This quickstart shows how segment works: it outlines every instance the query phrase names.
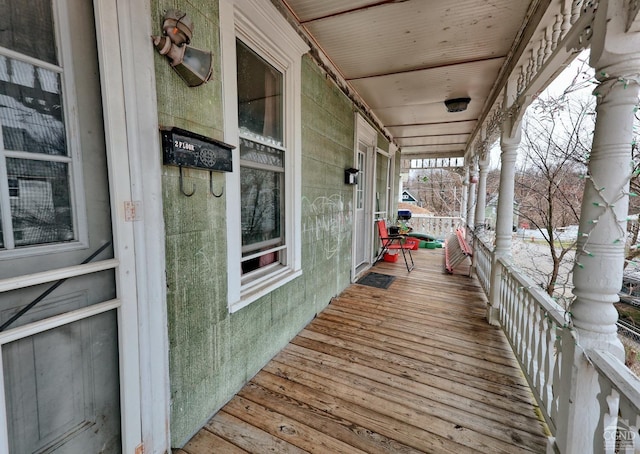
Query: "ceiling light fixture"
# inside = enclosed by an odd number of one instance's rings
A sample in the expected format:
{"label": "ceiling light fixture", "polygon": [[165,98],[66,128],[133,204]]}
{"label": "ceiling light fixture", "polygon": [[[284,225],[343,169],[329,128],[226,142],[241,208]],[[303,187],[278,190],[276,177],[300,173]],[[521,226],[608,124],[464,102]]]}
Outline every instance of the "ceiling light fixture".
{"label": "ceiling light fixture", "polygon": [[468,96],[463,98],[458,98],[445,100],[444,103],[447,109],[447,111],[452,113],[465,111],[466,110],[471,99]]}

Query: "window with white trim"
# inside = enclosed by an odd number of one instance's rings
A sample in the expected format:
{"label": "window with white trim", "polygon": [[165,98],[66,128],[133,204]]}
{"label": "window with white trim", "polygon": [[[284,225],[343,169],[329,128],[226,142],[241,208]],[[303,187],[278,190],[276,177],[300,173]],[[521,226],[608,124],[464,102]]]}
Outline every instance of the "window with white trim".
{"label": "window with white trim", "polygon": [[268,2],[256,0],[220,0],[220,12],[225,110],[225,141],[234,145],[234,171],[227,175],[227,239],[229,309],[236,311],[301,274],[301,92],[301,58],[308,48],[282,15]]}
{"label": "window with white trim", "polygon": [[[79,241],[85,230],[78,220],[79,165],[77,153],[72,153],[67,131],[68,125],[67,111],[72,111],[65,83],[65,72],[60,64],[53,8],[51,0],[30,0],[27,8],[16,9],[11,2],[0,7],[1,16],[6,18],[0,38],[0,257],[13,257],[49,251],[54,247]],[[29,38],[25,39],[24,30],[30,30]]]}
{"label": "window with white trim", "polygon": [[249,278],[252,273],[282,262],[281,254],[287,247],[284,235],[282,218],[286,215],[282,198],[284,194],[286,149],[283,143],[283,105],[282,74],[238,39],[236,49],[237,69],[238,121],[240,137],[241,226],[242,234],[242,275]]}

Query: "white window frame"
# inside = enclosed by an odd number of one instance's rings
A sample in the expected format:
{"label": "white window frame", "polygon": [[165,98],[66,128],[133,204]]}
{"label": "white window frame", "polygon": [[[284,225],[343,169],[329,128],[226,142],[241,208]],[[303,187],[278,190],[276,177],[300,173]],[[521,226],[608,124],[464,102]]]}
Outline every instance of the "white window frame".
{"label": "white window frame", "polygon": [[[302,274],[301,263],[301,56],[310,49],[287,21],[270,2],[255,0],[221,0],[219,5],[220,11],[222,62],[222,77],[224,100],[224,127],[225,141],[236,147],[233,151],[233,171],[226,174],[227,197],[226,212],[227,217],[228,307],[230,312],[235,312]],[[236,63],[236,38],[240,40],[283,74],[284,88],[284,143],[286,148],[283,208],[284,212],[283,233],[286,248],[282,249],[281,265],[270,267],[256,274],[256,279],[242,279],[241,262],[242,241],[240,227],[241,209],[240,188],[240,170]]]}
{"label": "white window frame", "polygon": [[[377,202],[374,208],[374,217],[377,219],[381,218],[388,219],[389,211],[389,188],[391,173],[390,175],[391,163],[391,158],[389,153],[380,148],[376,148],[376,170],[377,168],[377,162],[383,162],[385,173],[385,179],[384,188],[379,188],[377,185],[377,181],[378,175],[376,175],[376,186],[375,190],[377,198],[382,191],[385,195],[385,203],[383,207],[379,207]],[[384,189],[384,192],[381,190]]]}
{"label": "white window frame", "polygon": [[393,217],[392,209],[393,207],[394,182],[395,172],[395,157],[397,149],[394,143],[390,143],[389,148],[389,163],[388,172],[387,189],[386,187],[387,194],[386,209],[388,218]]}
{"label": "white window frame", "polygon": [[8,183],[7,178],[6,165],[0,166],[0,198],[1,204],[0,221],[3,225],[4,247],[0,249],[0,261],[18,258],[82,249],[88,247],[88,238],[81,155],[80,151],[75,86],[71,53],[71,31],[66,19],[66,13],[60,9],[67,8],[66,2],[52,2],[52,15],[58,60],[57,65],[5,48],[0,48],[0,56],[27,63],[60,75],[60,95],[64,107],[63,118],[67,151],[67,156],[43,155],[31,152],[5,150],[0,126],[0,158],[6,163],[6,159],[12,158],[64,163],[68,165],[68,177],[74,234],[74,240],[15,247],[13,238],[14,231],[6,229],[11,223],[11,215],[9,189],[5,194],[2,190]]}

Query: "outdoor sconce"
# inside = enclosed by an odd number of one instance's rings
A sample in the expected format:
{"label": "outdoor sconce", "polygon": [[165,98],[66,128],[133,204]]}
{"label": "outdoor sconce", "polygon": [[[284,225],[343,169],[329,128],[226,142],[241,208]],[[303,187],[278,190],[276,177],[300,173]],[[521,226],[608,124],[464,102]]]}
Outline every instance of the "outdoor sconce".
{"label": "outdoor sconce", "polygon": [[345,176],[345,184],[354,185],[358,183],[357,178],[357,176],[359,172],[359,170],[354,168],[347,168],[349,169],[345,169],[344,178]]}
{"label": "outdoor sconce", "polygon": [[471,99],[468,96],[463,98],[458,98],[446,100],[444,102],[448,112],[454,113],[457,112],[461,112],[466,110]]}
{"label": "outdoor sconce", "polygon": [[172,9],[165,12],[163,23],[163,36],[151,36],[155,48],[162,55],[167,57],[172,67],[189,87],[195,87],[207,82],[212,74],[212,53],[192,47],[190,43],[193,31],[193,22],[185,13]]}

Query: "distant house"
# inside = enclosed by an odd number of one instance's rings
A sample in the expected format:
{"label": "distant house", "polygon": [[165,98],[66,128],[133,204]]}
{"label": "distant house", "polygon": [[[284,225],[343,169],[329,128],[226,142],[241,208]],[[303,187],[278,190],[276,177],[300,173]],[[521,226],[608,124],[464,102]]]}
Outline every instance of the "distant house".
{"label": "distant house", "polygon": [[405,190],[402,193],[402,197],[401,202],[403,202],[413,204],[417,204],[417,200],[415,196],[412,195],[409,191]]}

